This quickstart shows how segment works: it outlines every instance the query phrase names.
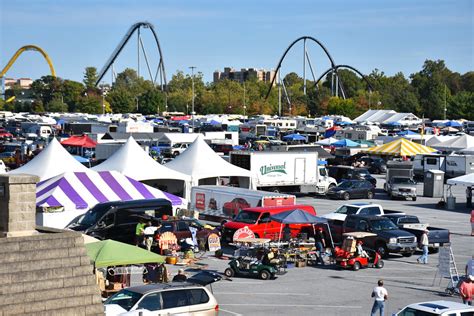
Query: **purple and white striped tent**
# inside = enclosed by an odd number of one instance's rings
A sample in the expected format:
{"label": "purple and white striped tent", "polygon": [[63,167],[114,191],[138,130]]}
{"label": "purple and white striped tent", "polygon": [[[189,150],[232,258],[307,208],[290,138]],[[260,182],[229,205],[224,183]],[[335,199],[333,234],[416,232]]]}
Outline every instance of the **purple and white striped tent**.
{"label": "purple and white striped tent", "polygon": [[[46,219],[47,215],[40,219],[36,218],[38,224],[46,226],[62,228],[71,220],[97,204],[110,201],[163,198],[171,201],[174,209],[179,208],[185,208],[187,204],[186,200],[177,196],[164,192],[135,180],[120,173],[115,171],[105,171],[97,172],[90,170],[86,172],[67,172],[38,183],[36,193],[37,207],[47,211],[43,214],[55,215],[54,220]],[[48,209],[55,209],[61,207],[61,212],[56,213],[48,212]]]}

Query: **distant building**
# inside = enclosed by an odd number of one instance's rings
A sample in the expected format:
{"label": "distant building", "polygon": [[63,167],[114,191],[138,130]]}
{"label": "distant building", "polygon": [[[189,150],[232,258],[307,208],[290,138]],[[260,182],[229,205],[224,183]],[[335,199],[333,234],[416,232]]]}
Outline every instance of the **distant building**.
{"label": "distant building", "polygon": [[5,90],[8,90],[12,88],[14,86],[13,85],[17,84],[19,85],[21,89],[30,89],[31,86],[33,82],[34,81],[30,78],[21,78],[17,79],[11,78],[5,78],[5,82],[4,80],[5,86]]}
{"label": "distant building", "polygon": [[226,79],[236,81],[242,83],[247,80],[251,78],[255,78],[259,81],[267,82],[271,82],[271,81],[275,75],[275,71],[271,70],[272,71],[267,71],[263,69],[247,68],[243,68],[239,71],[229,67],[225,67],[223,72],[217,71],[213,72],[213,82],[216,83],[222,80]]}

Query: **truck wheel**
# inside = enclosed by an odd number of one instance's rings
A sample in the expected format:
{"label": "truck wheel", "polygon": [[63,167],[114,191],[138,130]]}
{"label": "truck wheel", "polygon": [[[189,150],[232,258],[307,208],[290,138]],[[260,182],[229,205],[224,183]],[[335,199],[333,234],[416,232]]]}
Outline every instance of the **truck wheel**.
{"label": "truck wheel", "polygon": [[368,191],[367,196],[368,199],[372,199],[374,195],[372,191]]}
{"label": "truck wheel", "polygon": [[345,200],[349,200],[350,198],[350,194],[347,192],[343,194],[343,199]]}
{"label": "truck wheel", "polygon": [[376,268],[380,269],[384,267],[384,261],[380,259],[377,263],[376,266]]}
{"label": "truck wheel", "polygon": [[263,280],[267,280],[271,278],[271,275],[269,271],[265,270],[261,270],[259,274],[259,277]]}
{"label": "truck wheel", "polygon": [[356,271],[358,271],[361,267],[360,263],[357,261],[356,261],[353,266],[353,270]]}
{"label": "truck wheel", "polygon": [[225,268],[224,274],[228,277],[230,278],[234,276],[234,274],[235,274],[233,269],[231,268],[227,268],[226,270]]}
{"label": "truck wheel", "polygon": [[180,153],[179,152],[175,152],[171,155],[174,157],[177,157]]}
{"label": "truck wheel", "polygon": [[410,257],[414,254],[411,252],[407,252],[409,253],[403,253],[402,256],[405,257]]}
{"label": "truck wheel", "polygon": [[376,246],[376,250],[382,258],[386,259],[388,256],[389,255],[387,246],[383,243],[378,243]]}
{"label": "truck wheel", "polygon": [[328,191],[331,190],[331,189],[336,187],[336,185],[332,183],[332,185],[331,183],[328,187]]}
{"label": "truck wheel", "polygon": [[415,201],[417,200],[417,197],[413,197],[412,200]]}
{"label": "truck wheel", "polygon": [[279,188],[275,187],[271,189],[271,192],[278,193],[280,193],[281,192]]}
{"label": "truck wheel", "polygon": [[429,247],[428,251],[430,255],[431,254],[435,254],[439,252],[439,248],[438,247],[434,248],[436,247]]}

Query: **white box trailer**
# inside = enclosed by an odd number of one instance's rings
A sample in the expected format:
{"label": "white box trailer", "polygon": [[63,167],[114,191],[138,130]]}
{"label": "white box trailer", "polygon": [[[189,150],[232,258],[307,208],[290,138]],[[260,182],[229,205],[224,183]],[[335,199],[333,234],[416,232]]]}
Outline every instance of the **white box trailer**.
{"label": "white box trailer", "polygon": [[235,151],[230,153],[230,162],[235,165],[251,171],[253,175],[252,179],[254,187],[261,190],[277,192],[326,193],[329,186],[336,185],[336,180],[326,176],[319,178],[320,170],[326,167],[318,165],[318,156],[317,152],[285,152],[263,151],[251,152],[253,151]]}
{"label": "white box trailer", "polygon": [[445,178],[452,178],[472,173],[474,172],[474,156],[470,155],[450,155],[446,157]]}
{"label": "white box trailer", "polygon": [[292,195],[283,194],[263,191],[259,191],[236,187],[212,185],[193,186],[191,189],[190,210],[199,212],[199,218],[210,221],[220,223],[226,219],[230,219],[242,209],[250,207],[262,207],[277,206],[296,205],[296,197]]}

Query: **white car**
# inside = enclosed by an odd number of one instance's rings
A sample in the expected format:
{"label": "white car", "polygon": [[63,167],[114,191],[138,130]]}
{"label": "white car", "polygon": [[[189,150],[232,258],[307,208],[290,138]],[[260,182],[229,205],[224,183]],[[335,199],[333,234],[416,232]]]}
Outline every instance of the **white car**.
{"label": "white car", "polygon": [[[184,282],[162,283],[150,284],[122,289],[104,302],[105,312],[105,316],[132,316],[185,315],[218,316],[219,308],[217,301],[211,292],[204,285],[209,284],[222,278],[222,277],[216,274],[208,272],[201,272]],[[203,273],[203,278],[197,277]]]}
{"label": "white car", "polygon": [[407,306],[400,311],[393,315],[400,316],[462,316],[470,316],[474,315],[474,306],[465,305],[457,302],[447,301],[439,300],[441,301],[434,301],[418,303],[412,304]]}

